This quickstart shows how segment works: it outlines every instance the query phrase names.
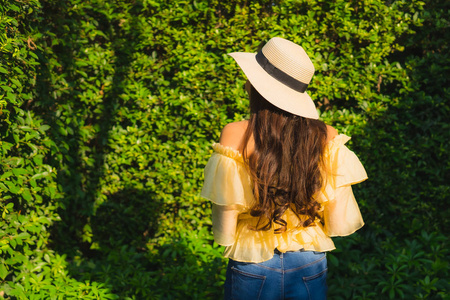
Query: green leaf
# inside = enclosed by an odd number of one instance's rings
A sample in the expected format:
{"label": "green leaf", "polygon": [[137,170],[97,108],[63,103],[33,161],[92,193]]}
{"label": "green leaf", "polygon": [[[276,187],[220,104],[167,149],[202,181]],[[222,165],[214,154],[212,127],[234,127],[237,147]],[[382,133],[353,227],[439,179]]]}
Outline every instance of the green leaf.
{"label": "green leaf", "polygon": [[5,181],[7,182],[3,182],[7,185],[10,192],[16,194],[20,191],[20,187],[17,187],[16,185],[9,181]]}
{"label": "green leaf", "polygon": [[12,92],[8,91],[7,94],[6,98],[12,103],[15,104],[17,103],[16,98],[17,100],[16,94]]}
{"label": "green leaf", "polygon": [[21,9],[17,6],[13,4],[10,4],[8,8],[14,11],[19,12],[20,10]]}
{"label": "green leaf", "polygon": [[8,143],[8,142],[3,141],[1,142],[2,146],[4,152],[5,150],[5,152],[11,149],[13,145],[12,143]]}
{"label": "green leaf", "polygon": [[395,293],[394,288],[391,288],[389,292],[389,297],[390,299],[394,299],[395,297]]}
{"label": "green leaf", "polygon": [[16,168],[12,170],[12,171],[15,176],[19,176],[25,174],[29,173],[28,172],[26,169],[22,168]]}
{"label": "green leaf", "polygon": [[1,88],[5,91],[7,92],[14,93],[14,91],[11,87],[4,85],[0,86],[0,88]]}
{"label": "green leaf", "polygon": [[5,172],[2,176],[1,178],[0,176],[0,180],[6,179],[10,177],[11,177],[12,173],[11,171],[7,171],[9,172]]}
{"label": "green leaf", "polygon": [[328,253],[327,258],[333,266],[337,266],[335,267],[339,266],[339,262],[338,258],[334,255],[330,253]]}
{"label": "green leaf", "polygon": [[50,126],[48,125],[43,125],[39,127],[39,130],[42,132],[44,132],[50,128]]}
{"label": "green leaf", "polygon": [[24,189],[21,195],[22,195],[23,198],[28,202],[32,201],[33,199],[33,198],[31,194],[29,189]]}
{"label": "green leaf", "polygon": [[22,88],[22,84],[17,79],[13,78],[10,79],[11,81],[12,82],[19,88]]}
{"label": "green leaf", "polygon": [[44,156],[40,154],[39,154],[33,157],[33,159],[34,163],[38,166],[42,165],[43,163],[43,158]]}
{"label": "green leaf", "polygon": [[5,279],[8,274],[8,271],[6,267],[3,263],[0,263],[0,277],[3,281]]}
{"label": "green leaf", "polygon": [[31,177],[31,179],[35,179],[33,180],[39,179],[43,177],[45,177],[49,175],[49,172],[45,171],[46,172],[38,173],[36,174]]}

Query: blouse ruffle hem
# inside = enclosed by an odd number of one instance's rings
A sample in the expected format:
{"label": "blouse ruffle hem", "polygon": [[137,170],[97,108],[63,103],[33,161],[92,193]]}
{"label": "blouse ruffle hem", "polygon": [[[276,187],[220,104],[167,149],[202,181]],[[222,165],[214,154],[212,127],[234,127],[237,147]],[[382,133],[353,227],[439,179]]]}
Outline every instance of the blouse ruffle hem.
{"label": "blouse ruffle hem", "polygon": [[219,244],[225,246],[224,256],[237,261],[258,263],[272,258],[276,247],[280,252],[295,251],[302,249],[309,251],[330,251],[336,248],[330,237],[350,235],[362,227],[364,223],[357,203],[353,194],[351,185],[358,183],[367,179],[366,171],[355,154],[344,145],[351,138],[341,133],[328,143],[326,149],[324,157],[328,175],[322,189],[317,195],[317,199],[321,205],[321,218],[316,220],[311,226],[305,227],[298,226],[300,221],[290,208],[284,213],[283,218],[287,223],[287,229],[283,233],[275,234],[273,230],[265,231],[257,231],[250,229],[257,224],[258,218],[250,216],[249,211],[255,200],[253,194],[251,186],[251,180],[242,156],[238,151],[217,143],[212,145],[214,151],[205,168],[205,179],[201,196],[213,202],[212,211],[213,233],[215,241]]}

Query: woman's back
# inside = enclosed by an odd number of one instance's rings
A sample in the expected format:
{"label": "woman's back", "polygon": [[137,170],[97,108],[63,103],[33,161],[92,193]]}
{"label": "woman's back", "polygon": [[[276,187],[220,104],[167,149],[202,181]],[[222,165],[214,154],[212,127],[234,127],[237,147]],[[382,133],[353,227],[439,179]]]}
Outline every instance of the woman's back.
{"label": "woman's back", "polygon": [[[222,145],[236,150],[242,154],[244,149],[244,138],[249,122],[248,120],[239,121],[227,124],[222,130],[219,142]],[[331,141],[338,133],[336,129],[331,126],[327,125],[327,142]],[[250,138],[246,145],[247,155],[249,156],[253,153],[255,145],[253,138]]]}
{"label": "woman's back", "polygon": [[326,172],[324,163],[325,145],[338,133],[335,129],[317,120],[310,120],[281,111],[276,107],[266,101],[254,88],[250,86],[249,91],[251,107],[251,116],[249,121],[241,121],[228,124],[222,131],[219,143],[224,147],[238,151],[242,156],[249,174],[254,200],[250,208],[250,216],[257,217],[258,221],[253,230],[273,230],[277,233],[285,231],[288,224],[284,217],[285,212],[289,209],[302,221],[297,225],[307,227],[314,222],[319,216],[318,212],[321,206],[315,196],[324,184]]}
{"label": "woman's back", "polygon": [[350,185],[366,180],[367,175],[357,156],[344,145],[350,138],[344,135],[338,135],[336,130],[319,120],[318,112],[311,98],[305,91],[314,73],[314,66],[301,46],[280,38],[273,38],[257,53],[231,53],[248,78],[246,87],[250,100],[250,120],[230,123],[223,128],[219,142],[212,145],[213,152],[205,168],[205,179],[201,195],[212,202],[212,220],[214,240],[220,245],[225,246],[224,256],[229,259],[225,284],[225,299],[325,299],[327,266],[325,252],[335,249],[331,236],[343,236],[351,234],[364,224]]}

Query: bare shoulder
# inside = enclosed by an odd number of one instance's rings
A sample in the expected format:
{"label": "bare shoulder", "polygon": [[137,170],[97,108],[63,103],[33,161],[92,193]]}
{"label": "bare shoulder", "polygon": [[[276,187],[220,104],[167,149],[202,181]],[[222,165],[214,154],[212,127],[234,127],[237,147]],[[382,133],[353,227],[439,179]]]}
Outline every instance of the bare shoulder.
{"label": "bare shoulder", "polygon": [[243,138],[248,125],[248,120],[243,121],[235,122],[227,124],[222,130],[219,142],[222,146],[230,147],[236,150],[241,150],[242,146]]}
{"label": "bare shoulder", "polygon": [[334,137],[338,135],[338,131],[333,127],[329,125],[325,125],[327,126],[327,141],[331,141]]}

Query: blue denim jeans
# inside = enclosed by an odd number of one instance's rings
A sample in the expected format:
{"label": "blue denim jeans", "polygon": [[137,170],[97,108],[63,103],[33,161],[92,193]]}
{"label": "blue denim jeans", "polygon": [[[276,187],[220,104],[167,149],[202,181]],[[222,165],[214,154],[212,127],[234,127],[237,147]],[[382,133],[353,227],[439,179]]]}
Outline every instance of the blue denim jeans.
{"label": "blue denim jeans", "polygon": [[230,259],[228,264],[225,285],[225,299],[264,300],[293,299],[304,300],[321,300],[326,299],[327,287],[326,283],[327,267],[326,255],[322,252],[300,251],[282,253],[275,249],[274,257],[267,261],[260,263],[248,263],[238,262]]}

